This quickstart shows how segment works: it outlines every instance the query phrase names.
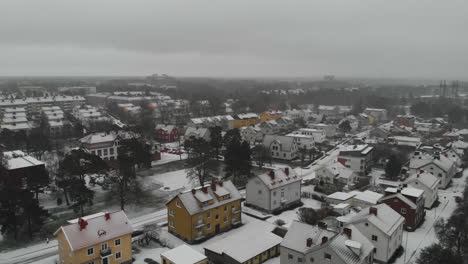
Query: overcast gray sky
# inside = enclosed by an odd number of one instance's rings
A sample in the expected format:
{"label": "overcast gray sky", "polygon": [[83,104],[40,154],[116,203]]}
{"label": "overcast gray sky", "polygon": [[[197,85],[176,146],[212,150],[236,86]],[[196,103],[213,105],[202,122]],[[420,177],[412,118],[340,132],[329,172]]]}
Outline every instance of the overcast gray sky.
{"label": "overcast gray sky", "polygon": [[153,73],[165,73],[178,76],[265,77],[304,77],[328,74],[351,77],[426,78],[464,78],[468,68],[468,0],[340,0],[169,0],[0,0],[0,75],[145,75]]}

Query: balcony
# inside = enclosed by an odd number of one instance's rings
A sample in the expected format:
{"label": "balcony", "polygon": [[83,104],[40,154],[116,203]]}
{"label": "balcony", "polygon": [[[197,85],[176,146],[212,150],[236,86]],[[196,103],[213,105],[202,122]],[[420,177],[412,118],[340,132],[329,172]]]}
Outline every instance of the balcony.
{"label": "balcony", "polygon": [[100,256],[103,258],[108,256],[112,254],[111,249],[109,248],[105,249],[100,251]]}
{"label": "balcony", "polygon": [[204,226],[206,224],[203,222],[204,221],[195,223],[194,228],[200,228]]}

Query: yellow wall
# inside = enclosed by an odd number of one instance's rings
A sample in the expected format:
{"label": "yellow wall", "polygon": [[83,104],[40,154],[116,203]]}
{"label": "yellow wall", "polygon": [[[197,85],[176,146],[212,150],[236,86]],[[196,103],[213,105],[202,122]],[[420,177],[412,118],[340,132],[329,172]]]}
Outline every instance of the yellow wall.
{"label": "yellow wall", "polygon": [[[175,263],[168,260],[168,259],[161,255],[161,264],[178,264],[180,263]],[[192,264],[208,264],[208,259],[203,260]],[[167,262],[164,262],[165,261]]]}
{"label": "yellow wall", "polygon": [[261,120],[257,118],[254,118],[250,119],[237,119],[233,120],[233,128],[237,128],[254,125],[258,124],[260,121]]}
{"label": "yellow wall", "polygon": [[[220,232],[232,226],[232,219],[234,218],[237,223],[241,221],[240,207],[241,208],[240,200],[233,201],[219,207],[213,208],[198,214],[190,216],[185,208],[184,208],[182,203],[180,203],[181,207],[177,207],[177,201],[181,200],[177,197],[167,204],[168,218],[168,227],[170,231],[189,241],[193,241],[199,236],[199,232],[195,226],[197,226],[199,216],[203,217],[204,226],[201,227],[202,236],[210,236],[215,235],[216,227],[219,223],[219,228]],[[235,206],[235,211],[240,211],[237,213],[232,213],[232,206]],[[175,228],[170,226],[172,220],[175,224]],[[174,216],[171,215],[171,210],[174,210]],[[225,217],[227,217],[227,222],[223,222]],[[227,207],[227,211],[223,210],[226,205]],[[216,220],[216,215],[220,216]]]}
{"label": "yellow wall", "polygon": [[282,117],[282,115],[278,114],[274,115],[270,115],[268,112],[264,112],[260,114],[260,122],[264,122],[272,120],[276,120]]}
{"label": "yellow wall", "polygon": [[[57,235],[57,239],[59,243],[59,252],[60,260],[64,260],[64,264],[86,263],[94,260],[96,264],[101,264],[100,250],[101,252],[101,244],[107,242],[108,246],[111,250],[111,254],[108,258],[110,264],[115,264],[130,260],[132,259],[131,240],[131,235],[130,233],[123,236],[111,239],[104,242],[75,251],[70,254],[69,249],[70,248],[67,241],[64,236],[61,230]],[[87,251],[90,247],[94,248],[94,253],[90,256],[87,255]],[[120,246],[115,246],[115,240],[120,238],[121,242]],[[117,252],[121,252],[121,257],[117,260],[115,259],[115,255]]]}
{"label": "yellow wall", "polygon": [[[246,264],[257,264],[262,263],[271,258],[275,257],[280,254],[280,246],[278,245],[266,251],[265,251],[258,255],[252,258],[245,262],[243,263]],[[269,255],[268,253],[269,251]]]}

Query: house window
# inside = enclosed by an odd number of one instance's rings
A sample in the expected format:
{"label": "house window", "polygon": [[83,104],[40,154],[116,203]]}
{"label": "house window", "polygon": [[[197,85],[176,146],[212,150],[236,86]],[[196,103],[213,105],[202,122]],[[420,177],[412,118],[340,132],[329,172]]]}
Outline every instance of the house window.
{"label": "house window", "polygon": [[369,225],[366,221],[365,226],[369,226]]}
{"label": "house window", "polygon": [[331,254],[325,253],[324,256],[325,259],[331,260]]}
{"label": "house window", "polygon": [[116,252],[115,257],[116,259],[120,259],[122,257],[121,252]]}
{"label": "house window", "polygon": [[228,219],[227,217],[224,217],[224,221],[225,223],[229,220]]}
{"label": "house window", "polygon": [[377,248],[374,248],[373,251],[376,255],[377,252]]}
{"label": "house window", "polygon": [[314,258],[310,258],[310,262],[314,262]]}
{"label": "house window", "polygon": [[288,259],[291,260],[294,258],[291,254],[288,254]]}
{"label": "house window", "polygon": [[174,221],[170,220],[172,221],[169,221],[169,226],[173,228],[175,228],[175,224]]}
{"label": "house window", "polygon": [[112,155],[114,154],[114,148],[110,148],[109,151],[111,156]]}
{"label": "house window", "polygon": [[258,190],[258,194],[262,194],[262,190]]}
{"label": "house window", "polygon": [[207,229],[211,229],[211,224],[209,222],[207,225]]}
{"label": "house window", "polygon": [[94,254],[94,248],[88,248],[87,251],[87,255],[89,256]]}
{"label": "house window", "polygon": [[97,150],[98,156],[102,156],[102,150],[98,150],[98,152]]}
{"label": "house window", "polygon": [[281,197],[282,199],[285,195],[284,190],[281,190]]}
{"label": "house window", "polygon": [[175,214],[174,210],[172,209],[171,208],[169,212],[170,216],[174,216]]}
{"label": "house window", "polygon": [[301,263],[303,262],[303,259],[302,258],[298,258],[298,262]]}
{"label": "house window", "polygon": [[207,218],[210,218],[211,216],[211,212],[207,212]]}
{"label": "house window", "polygon": [[181,206],[181,204],[178,200],[176,203],[176,206],[180,208]]}
{"label": "house window", "polygon": [[273,205],[277,205],[275,204],[277,203],[275,199],[273,202]]}
{"label": "house window", "polygon": [[440,173],[438,173],[438,177],[442,177],[442,174]]}
{"label": "house window", "polygon": [[378,241],[378,237],[376,235],[372,235],[372,241]]}
{"label": "house window", "polygon": [[104,155],[107,155],[108,153],[108,149],[104,149],[103,152]]}
{"label": "house window", "polygon": [[121,245],[121,240],[120,239],[116,239],[114,242],[115,246],[117,246]]}
{"label": "house window", "polygon": [[215,218],[217,221],[219,219],[219,215],[216,215]]}
{"label": "house window", "polygon": [[108,249],[108,244],[107,243],[103,243],[102,245],[101,243],[101,250],[103,251]]}
{"label": "house window", "polygon": [[273,194],[273,196],[276,196],[276,191],[274,191]]}
{"label": "house window", "polygon": [[406,214],[407,213],[407,209],[405,208],[401,208],[401,212],[402,214]]}
{"label": "house window", "polygon": [[227,211],[228,210],[228,206],[225,206],[224,209],[224,211]]}

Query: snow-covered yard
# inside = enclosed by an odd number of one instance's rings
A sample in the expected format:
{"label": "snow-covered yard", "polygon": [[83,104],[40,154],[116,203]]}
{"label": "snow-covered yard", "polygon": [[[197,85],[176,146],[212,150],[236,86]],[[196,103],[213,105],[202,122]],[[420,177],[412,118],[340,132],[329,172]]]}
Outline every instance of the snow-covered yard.
{"label": "snow-covered yard", "polygon": [[[293,221],[298,220],[298,214],[297,216],[300,207],[293,210],[285,211],[278,215],[277,216],[273,216],[267,219],[266,221],[273,224],[276,220],[280,219],[284,221],[285,223],[284,227],[289,227]],[[302,202],[304,203],[304,207],[316,209],[320,209],[321,207],[321,202],[313,199],[302,198]]]}
{"label": "snow-covered yard", "polygon": [[160,165],[175,161],[188,159],[187,158],[187,154],[178,155],[174,154],[167,153],[161,152],[161,159],[156,161],[154,161],[150,164],[153,166]]}
{"label": "snow-covered yard", "polygon": [[159,190],[170,192],[180,189],[189,189],[196,184],[187,177],[187,173],[185,169],[181,169],[183,170],[178,170],[160,174],[155,174],[151,176],[147,176],[142,179],[143,186],[151,186],[151,184],[157,184],[162,186]]}

